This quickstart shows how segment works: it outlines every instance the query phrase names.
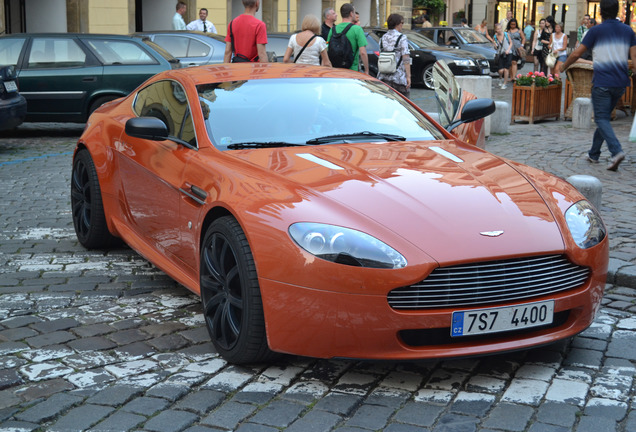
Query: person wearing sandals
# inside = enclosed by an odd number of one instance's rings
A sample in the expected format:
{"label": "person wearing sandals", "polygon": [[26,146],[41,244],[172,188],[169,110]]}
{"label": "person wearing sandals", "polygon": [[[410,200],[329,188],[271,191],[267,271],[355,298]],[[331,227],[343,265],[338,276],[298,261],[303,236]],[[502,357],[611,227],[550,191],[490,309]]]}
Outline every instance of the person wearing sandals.
{"label": "person wearing sandals", "polygon": [[284,55],[283,62],[288,63],[292,62],[291,57],[293,53],[294,58],[293,63],[319,65],[332,67],[327,54],[327,44],[320,34],[320,24],[317,18],[313,15],[306,15],[303,19],[300,33],[295,34],[290,37],[289,43]]}
{"label": "person wearing sandals", "polygon": [[409,96],[411,84],[410,53],[406,35],[401,32],[404,23],[404,19],[402,15],[393,13],[387,19],[387,24],[389,31],[383,35],[380,42],[383,49],[389,52],[393,47],[398,61],[396,72],[389,74],[379,73],[377,78],[384,82],[405,96]]}

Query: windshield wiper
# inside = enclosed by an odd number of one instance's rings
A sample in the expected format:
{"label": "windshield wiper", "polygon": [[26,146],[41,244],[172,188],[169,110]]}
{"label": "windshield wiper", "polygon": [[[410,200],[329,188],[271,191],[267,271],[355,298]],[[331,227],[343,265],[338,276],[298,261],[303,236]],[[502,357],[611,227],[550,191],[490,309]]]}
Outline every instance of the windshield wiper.
{"label": "windshield wiper", "polygon": [[331,135],[315,138],[307,141],[306,144],[320,144],[339,141],[344,140],[352,140],[368,138],[379,138],[383,139],[387,141],[405,141],[407,138],[397,135],[366,131],[356,133],[344,134]]}
{"label": "windshield wiper", "polygon": [[227,145],[227,149],[232,149],[255,148],[267,148],[280,147],[301,146],[305,146],[305,144],[294,143],[284,142],[243,142],[241,143],[235,143]]}

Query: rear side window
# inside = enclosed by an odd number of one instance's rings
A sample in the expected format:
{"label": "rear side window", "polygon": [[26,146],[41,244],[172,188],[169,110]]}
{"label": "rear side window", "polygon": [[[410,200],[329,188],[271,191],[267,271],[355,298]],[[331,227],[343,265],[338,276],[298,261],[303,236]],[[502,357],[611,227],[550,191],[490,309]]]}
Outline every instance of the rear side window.
{"label": "rear side window", "polygon": [[172,36],[168,36],[156,35],[154,41],[155,43],[161,46],[165,49],[172,55],[175,57],[187,57],[188,49],[188,39],[184,37]]}
{"label": "rear side window", "polygon": [[150,64],[159,64],[156,60],[139,45],[131,41],[92,39],[85,41],[93,50],[102,63],[109,65],[127,65]]}
{"label": "rear side window", "polygon": [[26,40],[25,38],[0,38],[0,65],[17,65],[18,59],[23,46]]}
{"label": "rear side window", "polygon": [[195,39],[191,39],[188,50],[188,57],[206,57],[210,53],[211,47]]}
{"label": "rear side window", "polygon": [[86,54],[78,44],[76,40],[67,38],[34,38],[30,50],[27,67],[30,69],[41,68],[64,68],[81,67],[85,65],[86,59]]}

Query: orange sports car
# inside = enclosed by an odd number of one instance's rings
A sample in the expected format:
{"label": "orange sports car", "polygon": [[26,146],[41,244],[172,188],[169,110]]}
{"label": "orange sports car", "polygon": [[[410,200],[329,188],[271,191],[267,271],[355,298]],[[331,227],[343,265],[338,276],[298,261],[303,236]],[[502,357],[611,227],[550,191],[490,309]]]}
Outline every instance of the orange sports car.
{"label": "orange sports car", "polygon": [[[270,360],[279,352],[324,358],[417,359],[479,355],[532,347],[571,337],[589,327],[601,302],[608,265],[608,237],[599,213],[573,186],[552,175],[493,155],[479,148],[481,118],[492,112],[493,101],[464,97],[447,131],[412,103],[373,77],[346,70],[290,64],[248,64],[242,63],[173,70],[157,74],[125,98],[105,104],[91,116],[74,152],[71,187],[72,215],[78,239],[86,248],[106,248],[119,238],[181,284],[201,296],[205,321],[216,350],[231,363],[247,363]],[[455,98],[443,102],[452,109]]]}

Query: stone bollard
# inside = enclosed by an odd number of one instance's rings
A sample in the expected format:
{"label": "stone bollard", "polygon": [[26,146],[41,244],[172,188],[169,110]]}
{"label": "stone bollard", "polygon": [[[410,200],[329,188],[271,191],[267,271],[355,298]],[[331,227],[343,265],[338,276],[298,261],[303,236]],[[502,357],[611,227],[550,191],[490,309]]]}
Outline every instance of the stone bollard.
{"label": "stone bollard", "polygon": [[578,129],[589,129],[592,123],[593,109],[592,104],[590,98],[577,98],[573,101],[572,116],[572,127]]}
{"label": "stone bollard", "polygon": [[593,205],[600,213],[602,190],[602,185],[599,179],[595,177],[587,175],[574,175],[567,178],[566,181],[572,185],[588,199]]}
{"label": "stone bollard", "polygon": [[[463,76],[454,76],[459,86],[464,90],[473,94],[478,98],[492,98],[492,78],[489,76],[482,76],[467,75]],[[484,120],[485,137],[490,136],[491,130],[491,116],[487,116]]]}
{"label": "stone bollard", "polygon": [[511,114],[511,107],[509,103],[504,101],[495,101],[496,111],[488,117],[492,118],[491,119],[491,133],[507,133],[510,124]]}

